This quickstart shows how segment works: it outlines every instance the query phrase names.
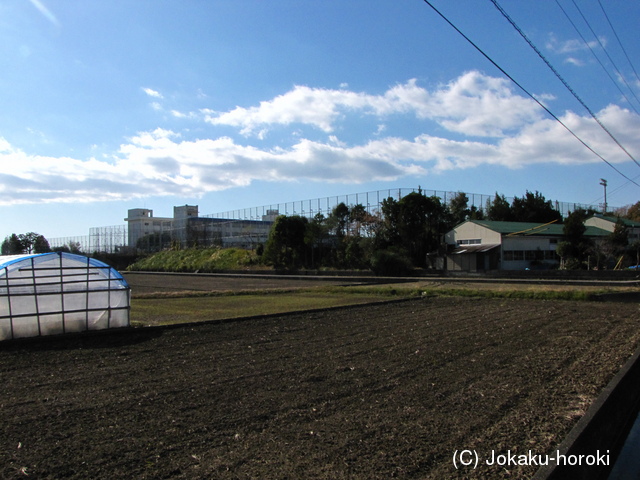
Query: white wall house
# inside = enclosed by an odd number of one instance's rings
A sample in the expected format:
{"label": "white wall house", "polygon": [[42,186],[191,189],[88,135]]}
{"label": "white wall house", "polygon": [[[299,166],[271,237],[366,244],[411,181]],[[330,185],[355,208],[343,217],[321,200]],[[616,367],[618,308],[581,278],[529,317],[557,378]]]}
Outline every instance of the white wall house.
{"label": "white wall house", "polygon": [[[468,271],[472,272],[498,270],[522,270],[534,268],[550,268],[559,264],[560,259],[556,253],[556,248],[563,235],[563,224],[541,224],[533,223],[469,220],[457,226],[445,235],[445,242],[448,246],[446,268],[451,271]],[[606,230],[593,226],[588,226],[585,235],[594,238],[602,238],[610,233]]]}
{"label": "white wall house", "polygon": [[585,225],[597,227],[610,232],[614,231],[617,221],[620,220],[628,229],[629,243],[631,244],[640,240],[640,222],[636,222],[628,219],[618,219],[617,217],[613,217],[600,215],[595,215],[585,221]]}

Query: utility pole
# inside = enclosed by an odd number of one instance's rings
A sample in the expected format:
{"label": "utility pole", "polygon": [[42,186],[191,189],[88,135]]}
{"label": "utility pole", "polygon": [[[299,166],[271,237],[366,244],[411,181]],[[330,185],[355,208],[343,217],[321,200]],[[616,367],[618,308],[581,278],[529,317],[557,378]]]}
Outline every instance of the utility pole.
{"label": "utility pole", "polygon": [[604,188],[604,197],[603,214],[607,215],[606,214],[607,210],[607,180],[601,178],[600,181],[601,179],[600,186],[601,184]]}

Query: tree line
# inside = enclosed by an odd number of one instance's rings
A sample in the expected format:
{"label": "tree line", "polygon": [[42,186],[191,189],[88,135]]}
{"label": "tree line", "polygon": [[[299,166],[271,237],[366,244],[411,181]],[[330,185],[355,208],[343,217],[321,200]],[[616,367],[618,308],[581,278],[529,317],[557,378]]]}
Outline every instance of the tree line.
{"label": "tree line", "polygon": [[3,255],[27,254],[36,253],[47,253],[51,251],[49,243],[44,236],[33,232],[22,234],[11,234],[10,236],[6,237],[1,246],[1,251]]}
{"label": "tree line", "polygon": [[34,232],[29,232],[24,234],[12,234],[6,237],[2,243],[0,251],[2,255],[36,254],[43,253],[48,253],[54,251],[60,251],[74,253],[80,253],[80,244],[76,242],[70,242],[63,246],[52,249],[48,241],[44,236]]}
{"label": "tree line", "polygon": [[[568,269],[591,269],[616,268],[626,254],[635,266],[640,264],[640,241],[636,240],[632,244],[629,240],[629,229],[619,216],[613,231],[600,242],[595,242],[585,235],[587,227],[584,222],[594,213],[583,209],[579,209],[570,213],[564,221],[563,228],[563,239],[558,244],[556,251],[561,260],[561,268]],[[636,205],[640,214],[640,201]],[[632,220],[639,221],[635,219],[632,211]]]}
{"label": "tree line", "polygon": [[[619,222],[614,233],[601,244],[596,245],[585,237],[584,221],[596,211],[579,209],[567,216],[566,220],[540,192],[529,192],[508,202],[504,195],[497,194],[482,208],[470,205],[466,194],[460,191],[446,204],[438,196],[426,196],[419,190],[397,200],[391,197],[382,201],[379,212],[370,213],[362,204],[354,205],[338,204],[327,217],[319,213],[311,219],[300,216],[281,216],[276,219],[265,247],[260,253],[264,262],[278,269],[323,268],[373,269],[376,273],[390,275],[407,273],[413,268],[436,267],[435,263],[447,250],[442,241],[443,235],[457,225],[468,219],[541,223],[564,222],[565,238],[559,244],[557,253],[562,259],[564,268],[583,268],[593,255],[593,265],[604,266],[608,258],[628,249],[628,234],[623,223]],[[624,210],[624,217],[640,221],[640,202]]]}
{"label": "tree line", "polygon": [[[262,262],[278,269],[373,269],[377,274],[397,275],[407,273],[414,268],[436,267],[436,262],[447,250],[441,239],[445,233],[466,220],[487,220],[542,223],[556,222],[563,223],[564,236],[556,249],[564,268],[601,268],[623,253],[632,254],[640,264],[640,246],[637,242],[629,246],[627,229],[623,222],[618,222],[614,232],[602,242],[596,244],[586,237],[584,221],[596,211],[579,209],[564,218],[540,192],[527,192],[521,197],[516,197],[510,202],[498,192],[483,208],[470,204],[466,193],[458,192],[445,204],[438,196],[426,196],[419,190],[399,199],[390,197],[382,201],[379,210],[370,213],[362,204],[353,205],[339,204],[328,215],[318,214],[312,218],[297,216],[279,216],[273,224],[266,244],[257,248]],[[33,232],[23,234],[12,234],[4,239],[0,250],[3,255],[34,253],[46,253],[52,251],[45,237]],[[640,201],[610,214],[640,222]],[[80,245],[74,242],[52,250],[80,253]]]}

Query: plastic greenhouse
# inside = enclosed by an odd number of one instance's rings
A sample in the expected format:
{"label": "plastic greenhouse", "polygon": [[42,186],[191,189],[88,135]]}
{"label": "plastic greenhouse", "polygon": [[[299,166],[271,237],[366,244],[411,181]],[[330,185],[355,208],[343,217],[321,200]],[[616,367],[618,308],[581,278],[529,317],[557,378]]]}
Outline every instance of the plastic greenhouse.
{"label": "plastic greenhouse", "polygon": [[120,273],[105,263],[83,256],[60,252],[43,254],[0,256],[0,341],[17,338],[50,335],[129,326],[130,298],[130,288]]}

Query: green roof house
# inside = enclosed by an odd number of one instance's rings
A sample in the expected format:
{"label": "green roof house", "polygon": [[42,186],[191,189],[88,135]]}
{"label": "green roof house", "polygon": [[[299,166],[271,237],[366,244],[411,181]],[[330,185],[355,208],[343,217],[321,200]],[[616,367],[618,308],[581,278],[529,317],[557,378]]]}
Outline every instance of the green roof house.
{"label": "green roof house", "polygon": [[614,231],[616,223],[620,221],[628,228],[629,242],[631,244],[640,240],[640,222],[630,220],[621,218],[601,215],[595,215],[585,221],[585,225],[597,227],[611,233]]}
{"label": "green roof house", "polygon": [[[563,235],[563,225],[555,223],[541,224],[537,223],[470,220],[458,225],[445,235],[445,242],[449,247],[445,267],[450,271],[466,271],[473,272],[497,270],[524,270],[530,268],[550,268],[559,264],[559,258],[556,253],[556,248]],[[584,234],[596,240],[605,237],[611,232],[590,224]]]}

